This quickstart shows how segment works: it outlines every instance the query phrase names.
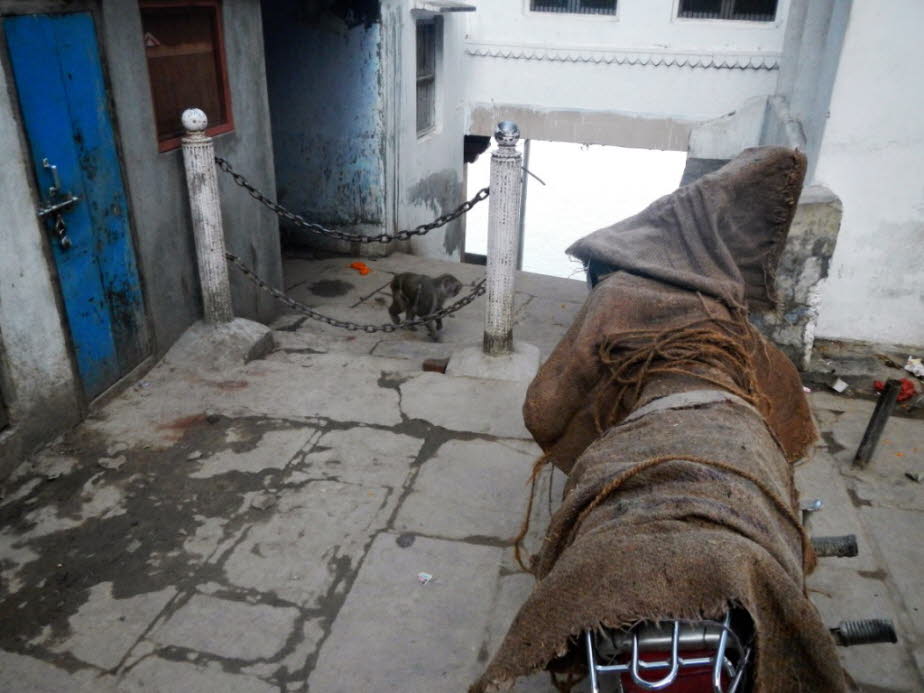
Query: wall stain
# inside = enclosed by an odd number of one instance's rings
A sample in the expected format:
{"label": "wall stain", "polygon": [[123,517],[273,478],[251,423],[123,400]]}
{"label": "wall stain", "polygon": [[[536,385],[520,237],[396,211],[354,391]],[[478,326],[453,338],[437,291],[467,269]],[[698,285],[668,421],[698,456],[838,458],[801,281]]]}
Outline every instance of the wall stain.
{"label": "wall stain", "polygon": [[[452,210],[463,201],[462,185],[456,170],[452,169],[444,169],[433,173],[420,180],[408,190],[407,197],[409,204],[419,206],[424,206],[431,210],[435,217]],[[446,252],[450,255],[461,249],[463,238],[461,223],[454,221],[445,226],[443,245]]]}

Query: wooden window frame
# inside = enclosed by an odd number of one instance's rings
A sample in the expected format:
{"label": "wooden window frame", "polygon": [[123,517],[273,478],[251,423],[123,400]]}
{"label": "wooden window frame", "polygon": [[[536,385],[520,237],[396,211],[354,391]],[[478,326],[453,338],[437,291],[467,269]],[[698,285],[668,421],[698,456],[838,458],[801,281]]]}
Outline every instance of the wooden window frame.
{"label": "wooden window frame", "polygon": [[[210,125],[204,133],[208,136],[213,136],[230,132],[234,130],[234,121],[223,30],[223,13],[222,0],[139,0],[139,10],[152,9],[186,7],[206,7],[214,9],[213,22],[214,34],[218,44],[218,49],[216,58],[218,63],[216,70],[227,116],[224,122],[214,125]],[[158,138],[158,152],[162,153],[174,150],[180,147],[183,135],[181,135],[162,140]],[[153,84],[149,76],[149,85],[151,92],[155,133],[157,133],[157,123],[156,106],[154,102]],[[147,68],[147,55],[145,61]]]}

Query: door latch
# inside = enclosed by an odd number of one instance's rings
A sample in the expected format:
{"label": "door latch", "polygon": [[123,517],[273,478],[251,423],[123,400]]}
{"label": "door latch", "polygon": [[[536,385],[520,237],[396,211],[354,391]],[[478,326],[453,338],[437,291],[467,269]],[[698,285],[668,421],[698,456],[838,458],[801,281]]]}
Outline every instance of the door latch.
{"label": "door latch", "polygon": [[79,201],[79,197],[68,192],[62,192],[57,166],[50,163],[48,159],[44,158],[41,165],[50,172],[53,184],[48,188],[48,199],[38,208],[37,212],[39,219],[44,219],[54,214],[54,223],[51,229],[58,238],[62,250],[67,250],[72,244],[66,232],[66,224],[61,214]]}
{"label": "door latch", "polygon": [[72,243],[66,232],[66,224],[61,214],[59,213],[55,215],[53,231],[58,238],[61,249],[66,250],[71,247]]}

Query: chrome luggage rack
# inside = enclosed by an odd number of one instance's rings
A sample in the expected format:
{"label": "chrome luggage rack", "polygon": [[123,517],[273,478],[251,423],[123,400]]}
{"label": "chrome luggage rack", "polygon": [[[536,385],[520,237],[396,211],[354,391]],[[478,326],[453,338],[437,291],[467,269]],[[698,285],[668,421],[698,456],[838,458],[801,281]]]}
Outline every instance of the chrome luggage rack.
{"label": "chrome luggage rack", "polygon": [[[601,674],[617,674],[617,691],[622,691],[621,674],[628,674],[635,686],[644,690],[657,691],[666,689],[676,681],[680,672],[685,669],[711,667],[712,692],[717,693],[736,693],[744,677],[752,648],[743,644],[731,627],[730,611],[722,622],[712,621],[687,622],[668,621],[661,624],[643,623],[630,630],[596,632],[586,631],[585,637],[591,693],[600,693],[599,678]],[[646,661],[639,658],[640,652],[669,651],[670,660]],[[666,675],[657,680],[643,678],[642,671],[666,671]],[[681,657],[681,651],[712,652],[709,656]],[[629,662],[617,662],[618,657],[630,654]],[[728,686],[723,681],[723,672],[727,678]]]}

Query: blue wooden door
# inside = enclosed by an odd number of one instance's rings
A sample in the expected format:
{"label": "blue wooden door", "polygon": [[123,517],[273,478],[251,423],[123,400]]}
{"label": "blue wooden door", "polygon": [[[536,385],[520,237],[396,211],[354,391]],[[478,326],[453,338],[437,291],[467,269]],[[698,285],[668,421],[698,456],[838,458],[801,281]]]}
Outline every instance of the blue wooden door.
{"label": "blue wooden door", "polygon": [[[127,204],[92,17],[87,13],[7,17],[2,22],[41,205],[73,195],[80,199],[57,214],[49,214],[44,217],[80,378],[89,398],[100,393],[144,358],[146,346],[143,304],[129,224]],[[53,233],[56,223],[64,222],[68,244]]]}

